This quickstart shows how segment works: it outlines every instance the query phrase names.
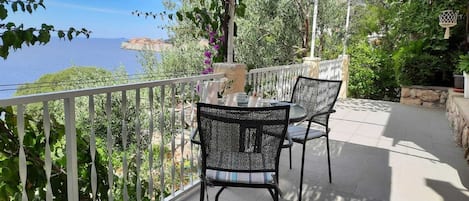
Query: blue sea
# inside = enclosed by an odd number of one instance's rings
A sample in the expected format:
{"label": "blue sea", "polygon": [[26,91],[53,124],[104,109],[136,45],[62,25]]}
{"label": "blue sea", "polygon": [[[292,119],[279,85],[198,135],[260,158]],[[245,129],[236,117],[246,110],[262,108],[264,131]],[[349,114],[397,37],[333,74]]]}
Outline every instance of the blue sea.
{"label": "blue sea", "polygon": [[28,83],[34,82],[42,75],[57,72],[72,66],[92,66],[101,67],[110,70],[114,70],[123,65],[129,74],[142,73],[142,68],[138,61],[139,51],[120,49],[121,42],[128,40],[124,38],[114,39],[94,39],[76,38],[71,41],[52,38],[50,42],[46,45],[24,46],[24,48],[14,51],[10,51],[10,54],[6,60],[0,59],[0,99],[7,98],[13,96],[17,86],[8,86],[13,84]]}

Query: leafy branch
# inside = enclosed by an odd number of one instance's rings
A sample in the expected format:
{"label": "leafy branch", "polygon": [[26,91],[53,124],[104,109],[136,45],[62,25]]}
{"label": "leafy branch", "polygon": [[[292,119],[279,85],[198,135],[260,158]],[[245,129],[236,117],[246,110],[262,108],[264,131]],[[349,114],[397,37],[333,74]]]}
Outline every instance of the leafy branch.
{"label": "leafy branch", "polygon": [[50,42],[51,32],[56,32],[58,38],[71,40],[81,34],[88,38],[91,33],[92,32],[84,28],[78,29],[71,27],[67,30],[55,29],[53,25],[42,24],[40,28],[26,27],[22,24],[17,25],[12,22],[3,23],[3,21],[7,19],[8,15],[8,10],[5,5],[10,5],[12,12],[26,12],[31,14],[41,6],[45,10],[45,5],[43,4],[43,0],[35,1],[37,0],[0,0],[0,36],[3,43],[0,47],[0,57],[6,60],[12,47],[14,50],[22,48],[23,43],[29,46],[38,43],[43,45]]}

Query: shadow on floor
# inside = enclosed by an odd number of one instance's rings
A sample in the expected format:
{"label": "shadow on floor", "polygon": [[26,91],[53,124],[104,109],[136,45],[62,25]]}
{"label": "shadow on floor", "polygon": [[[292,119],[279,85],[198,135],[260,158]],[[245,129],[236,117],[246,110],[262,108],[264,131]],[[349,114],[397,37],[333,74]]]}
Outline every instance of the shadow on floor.
{"label": "shadow on floor", "polygon": [[458,201],[469,200],[469,196],[468,196],[460,192],[462,191],[466,191],[468,190],[459,189],[450,183],[437,180],[430,179],[426,179],[425,183],[426,183],[427,186],[431,188],[441,196],[442,196],[443,200],[448,201]]}

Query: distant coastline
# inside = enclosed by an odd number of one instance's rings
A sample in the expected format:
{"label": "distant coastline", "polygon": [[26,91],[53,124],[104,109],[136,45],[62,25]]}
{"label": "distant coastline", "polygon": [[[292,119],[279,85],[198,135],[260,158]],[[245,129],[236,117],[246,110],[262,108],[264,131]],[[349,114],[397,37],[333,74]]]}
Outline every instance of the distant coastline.
{"label": "distant coastline", "polygon": [[121,43],[121,47],[122,49],[133,50],[148,50],[158,52],[160,52],[165,49],[173,47],[172,46],[172,44],[171,44],[166,41],[160,39],[140,38],[135,38],[127,40]]}
{"label": "distant coastline", "polygon": [[[103,68],[110,71],[114,71],[125,67],[125,71],[130,75],[145,72],[138,60],[140,53],[134,50],[121,49],[121,43],[129,39],[121,38],[77,38],[70,41],[52,37],[50,42],[45,45],[26,46],[10,53],[8,59],[4,60],[0,59],[0,67],[3,73],[0,82],[0,99],[12,97],[18,87],[24,83],[32,83],[38,80],[42,76],[46,74],[53,73],[66,69],[72,66],[97,67]],[[155,53],[158,59],[159,53]]]}

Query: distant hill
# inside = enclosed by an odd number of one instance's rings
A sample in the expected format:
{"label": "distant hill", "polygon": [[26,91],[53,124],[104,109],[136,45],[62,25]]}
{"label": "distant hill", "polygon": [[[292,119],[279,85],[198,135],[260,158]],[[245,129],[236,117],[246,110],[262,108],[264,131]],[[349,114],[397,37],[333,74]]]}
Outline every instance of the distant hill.
{"label": "distant hill", "polygon": [[172,44],[160,39],[140,38],[134,38],[121,43],[121,48],[125,49],[134,50],[149,50],[157,52],[161,52],[164,49],[172,47]]}

